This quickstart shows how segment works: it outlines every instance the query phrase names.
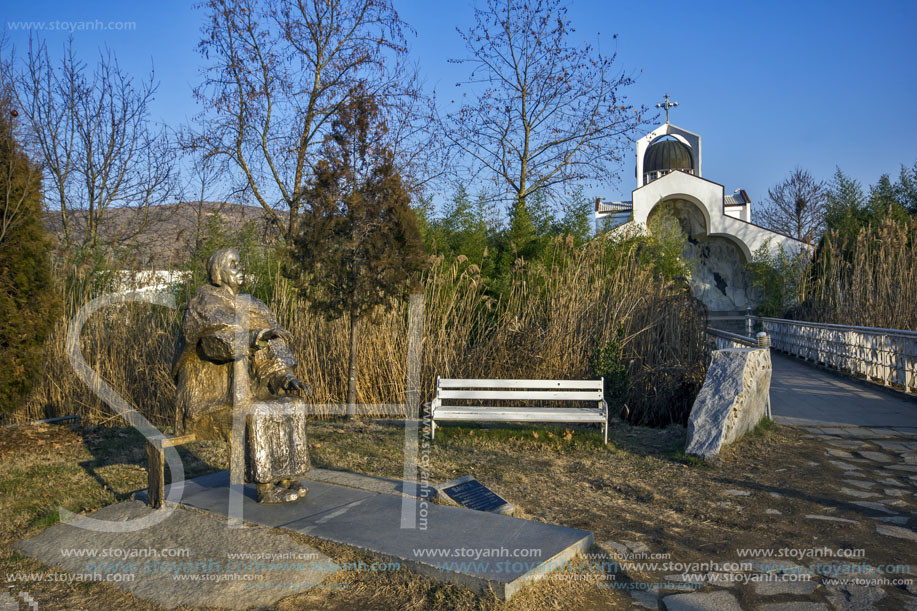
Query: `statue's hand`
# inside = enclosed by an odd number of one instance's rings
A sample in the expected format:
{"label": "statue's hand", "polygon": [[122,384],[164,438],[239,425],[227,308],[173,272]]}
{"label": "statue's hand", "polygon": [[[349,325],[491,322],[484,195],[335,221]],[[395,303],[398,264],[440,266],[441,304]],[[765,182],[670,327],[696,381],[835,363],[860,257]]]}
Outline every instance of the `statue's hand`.
{"label": "statue's hand", "polygon": [[311,395],[311,390],[309,386],[301,381],[293,375],[287,375],[284,380],[282,388],[288,392],[300,392],[305,396]]}

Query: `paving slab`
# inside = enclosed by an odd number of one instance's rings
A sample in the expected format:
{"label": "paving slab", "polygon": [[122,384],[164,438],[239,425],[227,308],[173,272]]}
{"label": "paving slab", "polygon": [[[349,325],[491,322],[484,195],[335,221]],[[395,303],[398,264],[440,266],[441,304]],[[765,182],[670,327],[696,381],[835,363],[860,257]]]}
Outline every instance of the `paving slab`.
{"label": "paving slab", "polygon": [[837,522],[841,523],[858,524],[857,521],[848,519],[831,516],[812,514],[806,514],[804,517],[808,519]]}
{"label": "paving slab", "polygon": [[894,439],[903,437],[905,435],[891,427],[873,427],[869,429],[870,437],[878,439]]}
{"label": "paving slab", "polygon": [[878,452],[872,451],[859,450],[858,453],[862,457],[872,461],[885,463],[894,462],[894,459],[890,456],[886,454]]}
{"label": "paving slab", "polygon": [[686,574],[681,573],[677,574],[664,575],[664,580],[668,582],[675,582],[693,584],[703,584],[705,580],[705,576],[697,574]]}
{"label": "paving slab", "polygon": [[[187,607],[217,607],[233,609],[270,606],[292,593],[320,589],[324,578],[334,572],[332,560],[312,547],[295,541],[287,535],[264,528],[228,528],[226,522],[211,514],[179,507],[162,521],[145,529],[129,532],[99,532],[78,527],[84,518],[51,526],[35,536],[17,543],[13,546],[27,556],[78,575],[92,575],[136,596],[166,608]],[[94,519],[117,522],[144,517],[156,511],[136,500],[108,506],[87,516]],[[295,583],[297,590],[288,588]]]}
{"label": "paving slab", "polygon": [[863,490],[854,489],[843,487],[840,490],[841,493],[848,496],[852,496],[858,498],[870,498],[879,496],[879,494],[874,492],[870,492]]}
{"label": "paving slab", "polygon": [[884,524],[881,524],[876,526],[876,532],[884,535],[913,541],[913,542],[917,543],[917,532],[902,527]]}
{"label": "paving slab", "polygon": [[866,501],[851,501],[850,503],[864,508],[879,512],[887,513],[888,514],[897,515],[897,512],[891,510],[886,507],[880,503],[876,502]]}
{"label": "paving slab", "polygon": [[705,576],[705,581],[715,587],[732,588],[738,587],[743,583],[742,579],[744,576],[740,574],[720,572],[708,572]]}
{"label": "paving slab", "polygon": [[865,441],[853,439],[836,439],[832,438],[825,441],[828,445],[849,449],[854,449],[866,447],[867,443]]}
{"label": "paving slab", "polygon": [[760,607],[760,611],[828,611],[828,607],[825,603],[821,603],[805,601],[793,601],[795,602],[773,603],[764,605]]}
{"label": "paving slab", "polygon": [[876,609],[874,604],[886,596],[885,592],[881,587],[857,585],[852,583],[842,584],[843,585],[829,587],[828,599],[837,611],[860,611]]}
{"label": "paving slab", "polygon": [[810,577],[814,575],[808,568],[795,563],[789,560],[770,558],[755,558],[751,560],[751,565],[753,569],[765,575],[778,576],[788,576],[787,580],[794,579],[800,579],[800,576],[805,575]]}
{"label": "paving slab", "polygon": [[892,498],[884,498],[876,499],[875,503],[876,502],[885,505],[889,505],[893,506],[897,508],[902,508],[907,506],[907,502],[901,498],[894,497]]}
{"label": "paving slab", "polygon": [[[508,599],[522,586],[560,567],[567,560],[589,548],[593,541],[593,533],[561,526],[457,507],[442,506],[401,496],[346,487],[303,478],[302,482],[310,491],[303,500],[281,505],[258,505],[253,485],[245,485],[241,516],[246,521],[284,529],[349,546],[386,560],[396,560],[403,566],[438,581],[465,585],[478,593],[492,588],[497,597]],[[186,481],[181,503],[223,516],[229,515],[229,474],[224,471]],[[458,549],[469,550],[471,554],[490,554],[486,557],[444,555]],[[417,528],[402,528],[402,518],[415,518]],[[495,557],[492,550],[509,550],[505,557]],[[528,550],[524,558],[511,555],[522,549]]]}
{"label": "paving slab", "polygon": [[648,554],[652,552],[649,546],[642,542],[636,541],[630,541],[624,540],[623,542],[630,551],[634,554]]}
{"label": "paving slab", "polygon": [[755,594],[762,596],[770,596],[787,594],[800,595],[809,595],[813,593],[818,586],[817,582],[809,580],[769,580],[756,582],[754,588]]}
{"label": "paving slab", "polygon": [[842,427],[833,427],[821,428],[828,435],[832,437],[850,440],[865,440],[874,436],[874,435],[870,429],[859,426],[846,426]]}
{"label": "paving slab", "polygon": [[633,604],[638,607],[647,609],[658,610],[658,594],[654,592],[636,590],[630,592],[630,595],[633,600]]}
{"label": "paving slab", "polygon": [[742,611],[736,598],[731,593],[724,591],[679,594],[663,597],[664,608],[668,611]]}
{"label": "paving slab", "polygon": [[902,452],[907,451],[910,449],[906,443],[900,441],[878,440],[874,440],[873,443],[888,451]]}
{"label": "paving slab", "polygon": [[909,520],[909,518],[905,516],[888,516],[886,517],[876,517],[872,519],[876,519],[875,520],[893,524],[901,525],[905,525]]}

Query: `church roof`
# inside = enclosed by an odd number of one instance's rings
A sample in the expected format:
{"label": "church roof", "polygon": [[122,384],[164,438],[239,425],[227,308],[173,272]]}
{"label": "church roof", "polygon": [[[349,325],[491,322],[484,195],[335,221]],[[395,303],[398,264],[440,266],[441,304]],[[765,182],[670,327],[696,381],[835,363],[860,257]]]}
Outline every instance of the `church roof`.
{"label": "church roof", "polygon": [[735,193],[730,195],[724,195],[724,206],[744,206],[750,203],[750,199],[745,191],[746,190],[740,190]]}
{"label": "church roof", "polygon": [[691,170],[694,166],[690,149],[680,141],[673,139],[664,139],[653,143],[647,149],[644,157],[643,172],[649,172],[675,170]]}
{"label": "church roof", "polygon": [[627,202],[621,201],[607,202],[597,198],[595,205],[595,212],[600,213],[614,213],[631,212],[633,208],[632,202],[628,201]]}

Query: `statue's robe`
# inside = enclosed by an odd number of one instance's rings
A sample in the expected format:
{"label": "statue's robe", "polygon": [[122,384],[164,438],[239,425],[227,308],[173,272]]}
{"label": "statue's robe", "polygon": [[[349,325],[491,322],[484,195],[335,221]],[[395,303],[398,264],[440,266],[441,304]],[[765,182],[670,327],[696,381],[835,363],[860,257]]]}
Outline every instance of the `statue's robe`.
{"label": "statue's robe", "polygon": [[[184,432],[196,434],[198,439],[231,439],[233,408],[247,409],[255,405],[261,408],[250,412],[246,419],[246,469],[249,481],[268,481],[296,475],[309,469],[305,427],[305,403],[299,399],[277,396],[283,379],[293,373],[296,362],[286,342],[289,336],[263,302],[247,294],[234,295],[227,287],[208,284],[198,290],[189,303],[183,319],[173,370],[177,388],[176,405]],[[273,427],[285,429],[283,444],[265,435],[267,422],[253,421],[252,414],[266,414],[274,406]],[[269,330],[280,336],[253,346],[252,339]],[[241,370],[245,378],[234,390],[234,371]],[[265,454],[266,445],[276,448]],[[281,426],[278,417],[288,424]]]}

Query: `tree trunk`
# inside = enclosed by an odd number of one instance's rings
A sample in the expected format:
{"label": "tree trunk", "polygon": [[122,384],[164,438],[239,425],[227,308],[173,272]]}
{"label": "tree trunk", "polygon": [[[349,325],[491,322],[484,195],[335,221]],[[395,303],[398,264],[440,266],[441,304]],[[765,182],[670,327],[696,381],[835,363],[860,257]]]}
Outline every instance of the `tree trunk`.
{"label": "tree trunk", "polygon": [[348,382],[347,415],[348,418],[355,414],[356,394],[356,358],[358,342],[358,332],[359,318],[353,310],[350,315],[350,348],[348,372]]}

